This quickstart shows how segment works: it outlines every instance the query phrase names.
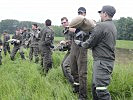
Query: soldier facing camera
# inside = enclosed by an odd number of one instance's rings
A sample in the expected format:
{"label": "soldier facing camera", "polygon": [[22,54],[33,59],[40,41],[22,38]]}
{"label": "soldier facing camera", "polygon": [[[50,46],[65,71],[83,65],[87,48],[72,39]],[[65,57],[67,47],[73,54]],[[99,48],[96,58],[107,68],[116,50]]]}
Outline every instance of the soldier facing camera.
{"label": "soldier facing camera", "polygon": [[21,56],[22,59],[25,59],[24,53],[21,47],[22,39],[22,34],[21,36],[20,31],[21,30],[17,29],[15,35],[12,36],[12,40],[14,40],[12,42],[14,46],[11,53],[10,58],[11,56],[11,60],[14,60],[14,58],[18,50],[19,50],[19,52]]}

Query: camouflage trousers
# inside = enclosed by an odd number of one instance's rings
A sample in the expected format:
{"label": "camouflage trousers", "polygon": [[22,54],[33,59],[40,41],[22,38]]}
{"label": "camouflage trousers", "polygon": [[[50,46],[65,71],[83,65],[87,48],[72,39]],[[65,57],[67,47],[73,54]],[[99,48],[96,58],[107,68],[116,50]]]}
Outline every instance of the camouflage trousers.
{"label": "camouflage trousers", "polygon": [[7,50],[10,55],[10,48],[9,44],[4,44],[3,46],[3,50],[5,55],[7,54]]}
{"label": "camouflage trousers", "polygon": [[31,60],[33,60],[33,54],[35,58],[35,63],[38,63],[39,61],[39,47],[30,47],[29,58]]}
{"label": "camouflage trousers", "polygon": [[2,54],[1,53],[3,52],[0,52],[0,65],[2,65]]}
{"label": "camouflage trousers", "polygon": [[10,55],[12,61],[13,59],[14,61],[14,58],[18,50],[19,50],[20,55],[22,59],[25,59],[24,53],[22,47],[20,46],[14,46]]}
{"label": "camouflage trousers", "polygon": [[48,72],[52,67],[52,52],[50,48],[48,47],[46,48],[41,48],[41,61],[43,69],[44,72],[48,73]]}

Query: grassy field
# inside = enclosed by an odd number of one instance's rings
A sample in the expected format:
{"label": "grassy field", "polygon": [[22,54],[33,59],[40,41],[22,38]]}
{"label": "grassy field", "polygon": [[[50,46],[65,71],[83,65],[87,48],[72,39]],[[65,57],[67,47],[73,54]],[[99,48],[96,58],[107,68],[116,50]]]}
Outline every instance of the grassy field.
{"label": "grassy field", "polygon": [[[116,43],[116,48],[120,48],[129,49],[133,49],[133,41],[123,40],[117,40]],[[64,37],[55,37],[55,41],[57,42],[58,41],[64,40]]]}
{"label": "grassy field", "polygon": [[133,41],[121,40],[117,40],[116,47],[119,48],[129,49],[133,49]]}
{"label": "grassy field", "polygon": [[[72,88],[63,75],[60,65],[65,53],[57,51],[53,52],[53,67],[45,77],[42,73],[40,64],[35,64],[34,62],[30,62],[28,59],[28,53],[25,49],[26,59],[28,60],[21,60],[20,55],[17,53],[15,61],[11,61],[9,55],[5,57],[3,54],[3,65],[0,66],[0,100],[77,100],[78,96],[72,92]],[[133,100],[133,62],[128,63],[124,64],[119,62],[120,63],[115,63],[114,72],[113,70],[111,85],[110,83],[109,90],[112,96],[112,100]],[[89,100],[92,100],[91,90],[92,64],[92,55],[91,57],[90,52],[89,50],[88,70],[88,94]],[[59,39],[62,40],[62,38]]]}

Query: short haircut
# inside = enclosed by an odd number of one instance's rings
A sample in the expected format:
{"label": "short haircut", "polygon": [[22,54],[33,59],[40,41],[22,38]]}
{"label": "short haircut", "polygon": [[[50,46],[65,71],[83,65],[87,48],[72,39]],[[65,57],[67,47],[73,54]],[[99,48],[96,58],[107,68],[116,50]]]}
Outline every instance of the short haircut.
{"label": "short haircut", "polygon": [[9,33],[6,31],[4,31],[4,33]]}
{"label": "short haircut", "polygon": [[47,26],[51,26],[51,20],[49,19],[48,18],[45,22],[46,27]]}
{"label": "short haircut", "polygon": [[67,17],[62,17],[61,20],[62,22],[65,18],[66,21],[68,21]]}
{"label": "short haircut", "polygon": [[33,24],[31,25],[34,25],[37,29],[38,25],[35,23]]}

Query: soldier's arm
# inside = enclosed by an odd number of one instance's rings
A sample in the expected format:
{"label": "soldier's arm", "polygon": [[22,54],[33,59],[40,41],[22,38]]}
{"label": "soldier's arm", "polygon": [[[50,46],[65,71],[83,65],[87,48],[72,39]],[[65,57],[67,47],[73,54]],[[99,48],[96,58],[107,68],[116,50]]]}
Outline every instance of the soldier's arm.
{"label": "soldier's arm", "polygon": [[92,31],[89,37],[86,41],[81,43],[81,46],[85,48],[92,48],[96,46],[99,42],[100,40],[101,42],[101,37],[103,36],[102,31],[102,27],[99,25],[97,25]]}

